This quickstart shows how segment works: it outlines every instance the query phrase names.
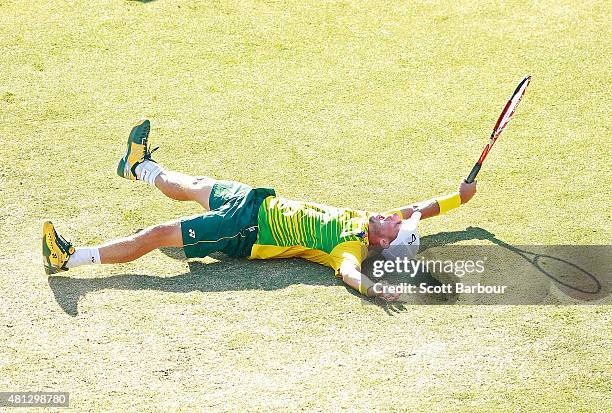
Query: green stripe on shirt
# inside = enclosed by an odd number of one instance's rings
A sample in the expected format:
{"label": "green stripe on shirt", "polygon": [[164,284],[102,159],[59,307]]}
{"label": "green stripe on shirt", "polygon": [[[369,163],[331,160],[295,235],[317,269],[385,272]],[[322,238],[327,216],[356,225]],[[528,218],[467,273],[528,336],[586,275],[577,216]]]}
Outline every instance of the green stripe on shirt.
{"label": "green stripe on shirt", "polygon": [[367,245],[367,226],[369,215],[366,211],[338,208],[314,203],[294,201],[272,196],[265,199],[261,205],[258,214],[258,222],[259,228],[257,244],[264,245],[273,245],[286,247],[299,245],[309,248],[321,250],[329,253],[339,244],[346,241],[361,241]]}

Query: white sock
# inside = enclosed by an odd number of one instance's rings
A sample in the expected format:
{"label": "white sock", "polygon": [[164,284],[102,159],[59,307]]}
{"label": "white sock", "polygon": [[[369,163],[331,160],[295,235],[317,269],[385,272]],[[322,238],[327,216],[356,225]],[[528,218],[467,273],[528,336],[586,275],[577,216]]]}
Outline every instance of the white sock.
{"label": "white sock", "polygon": [[67,263],[67,268],[73,268],[78,266],[87,265],[100,264],[100,257],[98,248],[75,248],[74,254],[72,254]]}
{"label": "white sock", "polygon": [[154,162],[146,160],[141,163],[135,168],[136,175],[138,179],[146,182],[151,186],[155,187],[155,180],[157,177],[163,170],[160,165]]}

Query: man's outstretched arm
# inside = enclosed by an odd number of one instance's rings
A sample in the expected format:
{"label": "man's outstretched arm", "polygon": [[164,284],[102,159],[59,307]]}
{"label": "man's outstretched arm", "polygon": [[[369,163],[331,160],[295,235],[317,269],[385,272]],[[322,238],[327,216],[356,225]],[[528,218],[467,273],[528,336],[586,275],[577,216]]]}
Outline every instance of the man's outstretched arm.
{"label": "man's outstretched arm", "polygon": [[476,181],[469,184],[462,180],[458,192],[445,196],[435,198],[399,208],[402,214],[402,219],[409,219],[415,211],[421,211],[421,219],[424,219],[439,215],[468,202],[476,193]]}
{"label": "man's outstretched arm", "polygon": [[360,269],[350,262],[345,262],[340,268],[340,274],[344,283],[352,288],[369,297],[373,297],[377,296],[387,301],[395,301],[399,298],[399,294],[386,292],[388,291],[381,287],[387,283],[381,282],[376,283],[365,275],[361,273]]}

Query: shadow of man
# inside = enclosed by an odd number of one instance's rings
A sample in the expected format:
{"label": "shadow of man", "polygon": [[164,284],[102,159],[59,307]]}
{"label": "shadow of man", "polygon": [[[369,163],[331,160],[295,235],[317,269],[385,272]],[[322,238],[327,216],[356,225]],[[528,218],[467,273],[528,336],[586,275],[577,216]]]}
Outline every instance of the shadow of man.
{"label": "shadow of man", "polygon": [[[110,289],[123,290],[153,290],[166,292],[185,293],[195,291],[210,292],[256,290],[268,291],[282,289],[294,284],[331,286],[343,283],[334,276],[330,269],[315,263],[299,259],[265,260],[250,260],[229,258],[222,254],[212,254],[213,263],[198,261],[187,261],[181,248],[161,248],[161,252],[176,260],[186,261],[189,269],[186,273],[169,277],[140,274],[123,274],[100,278],[87,279],[62,276],[52,276],[48,278],[49,285],[59,306],[68,314],[72,316],[78,315],[78,301],[88,293]],[[485,240],[503,247],[513,252],[522,251],[499,240],[487,230],[477,227],[469,227],[463,231],[443,232],[422,237],[420,252],[469,240]],[[406,310],[406,305],[415,304],[454,304],[457,300],[457,296],[440,295],[430,297],[427,301],[387,303],[379,299],[363,299],[380,307],[390,315]],[[440,281],[428,273],[419,273],[411,282],[416,284],[424,282],[430,285],[439,285]],[[371,274],[371,259],[364,262],[364,273]],[[364,297],[346,286],[348,291],[356,296]]]}
{"label": "shadow of man", "polygon": [[[123,290],[151,290],[178,293],[187,293],[195,291],[208,292],[259,290],[267,291],[285,288],[295,284],[332,286],[338,283],[329,273],[329,269],[314,263],[302,260],[270,260],[266,261],[237,259],[215,254],[214,257],[222,260],[211,263],[205,263],[201,261],[188,261],[188,273],[168,277],[139,274],[122,274],[90,279],[61,276],[52,276],[48,278],[49,285],[59,306],[68,314],[72,316],[78,315],[78,301],[87,294],[108,289]],[[169,249],[163,252],[172,257],[180,259],[180,250]]]}

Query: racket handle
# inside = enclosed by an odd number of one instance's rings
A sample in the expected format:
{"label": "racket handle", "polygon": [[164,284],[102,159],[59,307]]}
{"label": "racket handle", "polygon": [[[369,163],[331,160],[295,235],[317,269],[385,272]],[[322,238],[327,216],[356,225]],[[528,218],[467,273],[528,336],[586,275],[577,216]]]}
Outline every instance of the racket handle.
{"label": "racket handle", "polygon": [[465,180],[466,183],[472,183],[475,179],[480,170],[481,166],[481,164],[480,163],[476,163],[468,176]]}

